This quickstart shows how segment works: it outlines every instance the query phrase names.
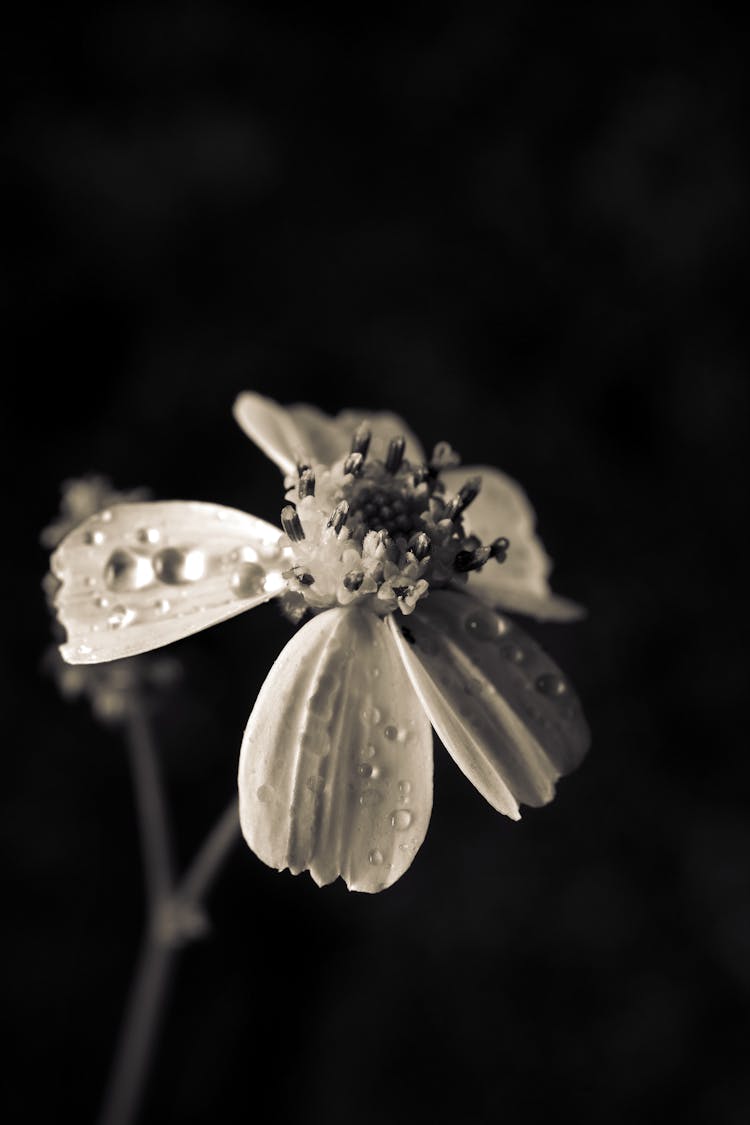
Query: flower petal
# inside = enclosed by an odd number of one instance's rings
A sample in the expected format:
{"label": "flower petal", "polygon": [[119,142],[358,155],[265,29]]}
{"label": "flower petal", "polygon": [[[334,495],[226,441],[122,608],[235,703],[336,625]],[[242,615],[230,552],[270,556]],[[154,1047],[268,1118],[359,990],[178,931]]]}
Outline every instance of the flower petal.
{"label": "flower petal", "polygon": [[410,677],[436,731],[463,772],[495,808],[517,820],[519,802],[537,807],[553,799],[555,780],[579,764],[589,745],[589,733],[574,691],[542,649],[515,625],[470,595],[453,591],[436,591],[424,603],[403,628],[392,617],[388,622]]}
{"label": "flower petal", "polygon": [[342,876],[351,890],[375,892],[394,883],[408,867],[425,836],[432,805],[432,732],[383,621],[371,612],[336,608],[312,618],[287,644],[266,678],[246,727],[239,764],[240,817],[247,844],[266,864],[296,874],[308,868],[319,886]]}
{"label": "flower petal", "polygon": [[469,466],[444,471],[440,476],[446,485],[447,496],[457,491],[468,478],[478,475],[482,480],[480,493],[463,515],[464,525],[468,533],[476,534],[486,546],[500,536],[508,537],[510,544],[506,560],[501,564],[491,559],[481,570],[472,573],[469,580],[471,592],[485,601],[502,608],[528,614],[540,620],[572,621],[584,615],[585,610],[572,601],[555,595],[550,591],[547,579],[553,565],[535,531],[535,513],[522,488],[511,478],[494,468],[485,466]]}
{"label": "flower petal", "polygon": [[345,411],[333,419],[312,405],[300,404],[284,407],[272,400],[252,392],[243,392],[234,403],[234,416],[244,431],[280,469],[286,475],[295,475],[299,461],[332,463],[349,452],[354,431],[361,421],[368,420],[372,432],[371,455],[383,459],[391,437],[402,434],[406,437],[406,456],[415,462],[422,460],[421,446],[416,438],[397,415],[386,412]]}
{"label": "flower petal", "polygon": [[278,544],[282,532],[264,521],[234,509],[208,503],[174,501],[166,502],[117,504],[87,520],[64,538],[51,560],[51,571],[61,584],[53,601],[68,635],[60,653],[71,664],[90,664],[138,654],[180,639],[271,599],[286,586],[281,574],[288,564]]}

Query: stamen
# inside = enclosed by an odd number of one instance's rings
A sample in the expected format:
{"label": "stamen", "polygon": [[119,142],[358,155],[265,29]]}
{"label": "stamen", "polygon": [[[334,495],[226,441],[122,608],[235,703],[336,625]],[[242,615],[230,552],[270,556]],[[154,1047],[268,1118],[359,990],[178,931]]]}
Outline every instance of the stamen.
{"label": "stamen", "polygon": [[300,478],[306,470],[310,469],[311,467],[307,462],[299,461],[297,464],[297,471]]}
{"label": "stamen", "polygon": [[291,505],[287,505],[282,509],[281,516],[281,522],[283,530],[292,542],[300,542],[306,537],[296,509]]}
{"label": "stamen", "polygon": [[351,446],[351,453],[360,453],[365,459],[369,448],[371,437],[371,432],[368,424],[363,420],[357,427],[354,433]]}
{"label": "stamen", "polygon": [[401,466],[403,459],[405,448],[405,438],[401,435],[393,438],[389,443],[385,464],[387,472],[391,474],[395,474]]}
{"label": "stamen", "polygon": [[357,451],[349,454],[344,463],[344,473],[356,476],[360,475],[364,467],[364,455]]}
{"label": "stamen", "polygon": [[460,457],[457,452],[453,450],[449,443],[443,441],[438,443],[434,446],[432,454],[428,462],[428,466],[431,475],[436,475],[442,470],[450,467],[454,467],[460,464]]}
{"label": "stamen", "polygon": [[364,573],[360,571],[351,571],[343,578],[343,585],[350,591],[354,592],[360,588],[364,580]]}
{"label": "stamen", "polygon": [[446,503],[446,517],[452,520],[456,520],[478,495],[481,487],[481,477],[476,476],[469,479],[459,490],[459,492]]}
{"label": "stamen", "polygon": [[398,586],[392,586],[393,593],[397,599],[405,598],[409,592],[410,587],[407,585],[400,585]]}
{"label": "stamen", "polygon": [[454,568],[460,572],[466,572],[481,569],[490,557],[491,553],[491,548],[487,547],[481,547],[470,551],[462,550],[457,553],[454,560]]}
{"label": "stamen", "polygon": [[493,541],[490,547],[490,557],[494,558],[498,563],[502,563],[506,561],[507,553],[511,542],[505,537],[499,537]]}
{"label": "stamen", "polygon": [[312,468],[305,467],[300,474],[298,492],[300,499],[304,499],[306,496],[315,496],[315,474]]}
{"label": "stamen", "polygon": [[295,576],[300,583],[306,586],[313,585],[315,580],[313,575],[307,572],[298,573],[295,569]]}
{"label": "stamen", "polygon": [[415,488],[429,479],[431,475],[428,465],[422,464],[413,469],[413,481]]}
{"label": "stamen", "polygon": [[347,501],[343,500],[336,507],[331,514],[327,522],[327,528],[333,528],[337,534],[346,522],[349,511],[349,505]]}
{"label": "stamen", "polygon": [[424,532],[419,532],[410,539],[408,545],[409,549],[416,558],[420,561],[430,554],[432,545],[429,536]]}

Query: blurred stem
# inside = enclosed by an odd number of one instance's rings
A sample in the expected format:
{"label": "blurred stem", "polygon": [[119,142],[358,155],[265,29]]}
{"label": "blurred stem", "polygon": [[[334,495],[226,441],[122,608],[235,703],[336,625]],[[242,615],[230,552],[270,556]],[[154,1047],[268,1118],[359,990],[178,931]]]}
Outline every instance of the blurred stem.
{"label": "blurred stem", "polygon": [[181,880],[175,880],[170,832],[155,743],[142,701],[134,694],[127,715],[127,735],[141,845],[148,912],[147,923],[100,1115],[100,1125],[132,1125],[138,1112],[178,953],[186,943],[204,934],[208,924],[202,910],[203,901],[232,846],[239,837],[239,822],[236,796],[213,826]]}

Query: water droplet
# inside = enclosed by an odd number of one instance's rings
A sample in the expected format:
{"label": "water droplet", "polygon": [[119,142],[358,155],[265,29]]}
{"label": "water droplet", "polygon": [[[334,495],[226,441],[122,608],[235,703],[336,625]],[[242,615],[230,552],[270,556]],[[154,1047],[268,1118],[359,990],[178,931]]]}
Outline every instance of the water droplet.
{"label": "water droplet", "polygon": [[380,709],[374,706],[371,712],[370,719],[373,725],[377,725],[380,723],[382,716]]}
{"label": "water droplet", "polygon": [[498,622],[496,616],[489,611],[480,609],[473,612],[466,618],[464,623],[466,631],[477,640],[487,642],[494,641],[498,635]]}
{"label": "water droplet", "polygon": [[113,606],[112,612],[108,618],[107,622],[110,628],[117,629],[125,627],[133,621],[135,617],[135,611],[122,605]]}
{"label": "water droplet", "polygon": [[362,792],[359,799],[360,806],[368,807],[372,807],[380,803],[383,798],[382,793],[376,789],[369,789]]}
{"label": "water droplet", "polygon": [[505,618],[501,616],[496,616],[496,622],[498,638],[504,636],[510,632],[511,626],[509,621]]}
{"label": "water droplet", "polygon": [[96,530],[89,530],[84,533],[84,542],[89,545],[99,546],[104,543],[106,537],[103,531],[98,529]]}
{"label": "water droplet", "polygon": [[537,691],[545,695],[556,697],[564,695],[567,690],[567,686],[564,680],[559,676],[555,674],[544,674],[537,678],[535,684]]}
{"label": "water droplet", "polygon": [[171,604],[168,599],[158,599],[154,604],[154,608],[158,613],[163,614],[168,613],[171,607]]}
{"label": "water droplet", "polygon": [[164,548],[155,555],[153,561],[154,571],[161,582],[171,585],[181,585],[197,581],[204,576],[206,569],[206,557],[203,551],[193,548]]}
{"label": "water droplet", "polygon": [[155,579],[152,565],[149,559],[122,548],[118,548],[110,555],[104,570],[105,583],[109,589],[116,591],[133,590],[145,587]]}
{"label": "water droplet", "polygon": [[140,543],[153,545],[159,542],[161,535],[160,531],[156,528],[151,527],[149,528],[141,528],[136,531],[136,538]]}
{"label": "water droplet", "polygon": [[90,588],[96,586],[96,580],[92,575],[87,575],[84,579],[84,584]]}
{"label": "water droplet", "polygon": [[376,752],[376,748],[373,744],[369,744],[361,749],[361,756],[364,758],[373,758]]}
{"label": "water droplet", "polygon": [[399,809],[392,813],[390,818],[392,826],[399,831],[408,829],[412,823],[413,817],[412,813],[408,810],[404,809]]}
{"label": "water droplet", "polygon": [[99,515],[99,519],[103,522],[110,522],[113,517],[111,510],[107,510],[102,511]]}
{"label": "water droplet", "polygon": [[407,801],[411,793],[412,785],[410,781],[406,780],[400,780],[398,784],[399,795],[403,801]]}
{"label": "water droplet", "polygon": [[371,865],[379,865],[383,863],[384,858],[382,853],[379,849],[375,849],[370,851],[368,856],[368,860]]}
{"label": "water droplet", "polygon": [[108,598],[102,596],[94,598],[94,603],[97,607],[102,608],[107,608],[110,603]]}
{"label": "water droplet", "polygon": [[272,571],[267,574],[265,581],[265,592],[269,594],[276,594],[286,587],[286,581],[281,572],[277,571]]}
{"label": "water droplet", "polygon": [[326,733],[318,728],[311,730],[305,730],[301,733],[300,740],[301,747],[305,752],[313,754],[317,756],[321,756],[329,752],[331,743],[330,738]]}
{"label": "water droplet", "polygon": [[386,738],[390,740],[395,740],[398,736],[398,728],[392,725],[389,725],[385,727],[383,734]]}
{"label": "water droplet", "polygon": [[368,778],[372,776],[373,770],[373,766],[368,763],[360,763],[357,769],[358,774],[363,777]]}
{"label": "water droplet", "polygon": [[259,549],[259,553],[262,558],[269,561],[277,560],[280,556],[282,552],[280,546],[275,542],[261,544]]}
{"label": "water droplet", "polygon": [[372,676],[375,678],[379,678],[381,674],[381,671],[379,667],[373,667],[371,671]]}
{"label": "water droplet", "polygon": [[260,802],[265,803],[269,802],[273,796],[273,791],[268,785],[261,785],[256,792],[257,797]]}
{"label": "water droplet", "polygon": [[77,653],[80,655],[88,655],[92,653],[93,649],[89,646],[85,644],[80,644],[77,649]]}
{"label": "water droplet", "polygon": [[325,778],[319,775],[313,775],[307,778],[306,783],[307,788],[313,793],[319,793],[323,791],[326,783]]}
{"label": "water droplet", "polygon": [[500,650],[507,660],[513,663],[519,664],[523,662],[525,658],[525,653],[518,645],[512,644],[506,644]]}
{"label": "water droplet", "polygon": [[262,567],[256,563],[250,562],[242,562],[233,572],[230,578],[230,586],[234,595],[238,598],[249,598],[264,592],[266,575]]}

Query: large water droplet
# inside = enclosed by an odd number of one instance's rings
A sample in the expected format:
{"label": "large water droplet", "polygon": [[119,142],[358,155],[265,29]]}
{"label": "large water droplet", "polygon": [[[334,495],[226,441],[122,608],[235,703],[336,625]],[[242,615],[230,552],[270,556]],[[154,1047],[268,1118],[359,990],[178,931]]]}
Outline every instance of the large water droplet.
{"label": "large water droplet", "polygon": [[498,635],[498,624],[496,616],[488,610],[479,609],[468,615],[464,623],[466,631],[473,637],[480,641],[489,642],[495,640]]}
{"label": "large water droplet", "polygon": [[358,774],[362,777],[367,778],[371,777],[373,773],[373,767],[370,763],[364,762],[358,765],[357,770]]}
{"label": "large water droplet", "polygon": [[370,851],[368,856],[368,860],[371,865],[379,865],[383,863],[384,857],[381,851],[377,849],[373,849],[375,850]]}
{"label": "large water droplet", "polygon": [[230,586],[234,595],[240,599],[252,597],[264,592],[266,574],[262,567],[256,563],[250,562],[243,562],[238,565],[231,575]]}
{"label": "large water droplet", "polygon": [[135,617],[135,611],[122,605],[118,605],[113,608],[107,620],[107,622],[110,628],[117,629],[125,627],[133,621]]}
{"label": "large water droplet", "polygon": [[398,727],[391,725],[389,725],[384,728],[384,736],[388,739],[392,741],[397,739],[398,735]]}
{"label": "large water droplet", "polygon": [[399,831],[408,829],[412,823],[413,817],[412,813],[408,810],[404,809],[399,809],[392,813],[390,818],[392,826]]}
{"label": "large water droplet", "polygon": [[412,790],[412,783],[407,780],[402,780],[398,782],[398,788],[399,794],[402,800],[406,801],[408,800]]}
{"label": "large water droplet", "polygon": [[105,584],[112,590],[116,591],[135,590],[145,587],[154,580],[154,573],[151,561],[147,558],[126,549],[118,548],[110,556],[105,566],[104,573]]}
{"label": "large water droplet", "polygon": [[282,550],[278,543],[273,543],[265,543],[260,546],[259,553],[262,558],[268,561],[273,561],[278,559],[282,552]]}
{"label": "large water droplet", "polygon": [[372,807],[380,803],[383,798],[382,793],[376,789],[367,789],[360,795],[359,804],[365,807]]}
{"label": "large water droplet", "polygon": [[538,677],[535,684],[537,691],[545,695],[556,697],[564,695],[567,690],[567,686],[565,682],[559,675],[553,674],[543,674]]}
{"label": "large water droplet", "polygon": [[256,792],[257,797],[260,802],[265,803],[269,802],[272,799],[273,793],[272,789],[266,785],[261,785]]}
{"label": "large water droplet", "polygon": [[203,551],[195,548],[164,548],[153,557],[153,565],[156,575],[161,582],[171,585],[181,585],[197,581],[203,577],[206,570],[206,557]]}

